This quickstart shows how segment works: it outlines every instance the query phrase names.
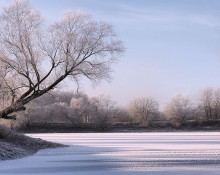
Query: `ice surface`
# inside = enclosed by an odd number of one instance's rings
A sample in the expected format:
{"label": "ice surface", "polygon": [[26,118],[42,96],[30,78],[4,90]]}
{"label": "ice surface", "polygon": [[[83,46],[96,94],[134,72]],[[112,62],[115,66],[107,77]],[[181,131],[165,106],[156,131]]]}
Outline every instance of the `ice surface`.
{"label": "ice surface", "polygon": [[0,175],[24,174],[29,175],[49,175],[53,174],[58,175],[71,175],[69,174],[83,175],[87,174],[92,175],[106,175],[111,174],[118,175],[133,175],[137,174],[158,175],[220,175],[220,133],[216,132],[186,132],[184,133],[84,133],[30,134],[30,136],[70,145],[70,147],[64,148],[42,150],[33,156],[17,160],[1,161],[0,164]]}

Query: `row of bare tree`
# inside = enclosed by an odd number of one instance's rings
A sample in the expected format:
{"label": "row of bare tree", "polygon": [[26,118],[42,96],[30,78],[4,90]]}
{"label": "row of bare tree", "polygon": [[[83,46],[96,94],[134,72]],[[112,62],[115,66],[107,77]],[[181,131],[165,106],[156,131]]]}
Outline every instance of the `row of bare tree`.
{"label": "row of bare tree", "polygon": [[74,128],[95,128],[104,129],[110,126],[117,125],[137,125],[142,127],[155,126],[165,126],[170,125],[179,126],[197,124],[197,125],[206,123],[213,124],[218,121],[220,121],[220,89],[209,88],[202,91],[201,95],[198,99],[193,101],[189,96],[179,94],[171,98],[162,111],[160,110],[158,102],[151,97],[146,97],[136,98],[130,102],[129,106],[125,109],[120,107],[107,96],[102,95],[95,97],[90,97],[86,94],[80,93],[63,92],[57,91],[50,94],[46,94],[39,98],[34,100],[26,106],[26,111],[19,113],[18,118],[15,122],[24,127],[30,128],[34,126],[42,127],[58,125],[63,127],[68,126]]}
{"label": "row of bare tree", "polygon": [[33,101],[27,105],[27,109],[23,112],[19,112],[18,118],[15,122],[22,126],[26,128],[30,128],[34,126],[43,127],[53,126],[57,126],[76,128],[98,128],[103,130],[108,127],[113,123],[120,122],[130,122],[129,116],[126,111],[119,107],[107,96],[101,95],[97,97],[89,97],[85,94],[81,93],[59,92],[54,92],[50,94],[46,94],[39,98]]}
{"label": "row of bare tree", "polygon": [[157,101],[150,97],[138,98],[131,103],[131,108],[134,116],[138,117],[139,122],[147,125],[160,115],[159,120],[167,120],[167,122],[177,126],[184,125],[192,123],[196,124],[209,123],[214,123],[220,120],[220,89],[208,88],[203,90],[198,99],[191,99],[188,95],[178,94],[171,98],[169,102],[165,106],[164,110],[161,113],[159,110],[159,105]]}

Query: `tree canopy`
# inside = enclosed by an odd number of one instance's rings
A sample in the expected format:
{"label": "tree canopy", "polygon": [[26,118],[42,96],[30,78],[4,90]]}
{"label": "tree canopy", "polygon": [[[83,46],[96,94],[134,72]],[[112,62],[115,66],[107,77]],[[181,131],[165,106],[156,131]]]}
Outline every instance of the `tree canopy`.
{"label": "tree canopy", "polygon": [[65,79],[70,78],[77,83],[81,77],[85,77],[94,82],[110,77],[111,66],[123,52],[124,48],[122,42],[118,39],[116,34],[113,29],[112,25],[104,22],[98,22],[92,18],[90,14],[80,11],[68,11],[57,21],[50,25],[46,25],[40,13],[32,7],[28,1],[24,0],[14,0],[9,6],[5,7],[0,15],[0,92],[1,98],[4,102],[0,114],[0,118],[10,119],[15,117],[9,116],[11,113],[25,109],[24,105],[53,89]]}

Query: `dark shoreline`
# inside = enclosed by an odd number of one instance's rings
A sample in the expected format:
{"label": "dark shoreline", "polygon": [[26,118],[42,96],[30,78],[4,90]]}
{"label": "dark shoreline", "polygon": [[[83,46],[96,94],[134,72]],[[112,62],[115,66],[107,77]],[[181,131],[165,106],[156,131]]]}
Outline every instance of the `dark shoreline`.
{"label": "dark shoreline", "polygon": [[127,132],[127,133],[131,132],[131,133],[135,132],[139,133],[140,132],[220,132],[220,127],[218,126],[211,126],[191,127],[134,127],[136,126],[128,127],[125,126],[121,127],[114,127],[103,129],[105,130],[94,128],[82,128],[62,127],[33,127],[29,129],[21,130],[18,132],[25,133],[114,133]]}

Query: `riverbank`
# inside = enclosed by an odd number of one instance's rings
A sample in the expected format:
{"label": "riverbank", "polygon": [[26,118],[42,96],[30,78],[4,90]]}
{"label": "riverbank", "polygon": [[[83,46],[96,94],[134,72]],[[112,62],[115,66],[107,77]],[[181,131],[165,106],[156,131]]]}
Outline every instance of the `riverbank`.
{"label": "riverbank", "polygon": [[0,138],[0,161],[3,160],[16,159],[32,155],[38,151],[42,149],[51,148],[63,147],[64,145],[56,143],[50,142],[40,139],[33,138],[11,131],[8,135],[3,138]]}

